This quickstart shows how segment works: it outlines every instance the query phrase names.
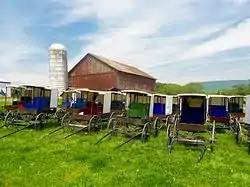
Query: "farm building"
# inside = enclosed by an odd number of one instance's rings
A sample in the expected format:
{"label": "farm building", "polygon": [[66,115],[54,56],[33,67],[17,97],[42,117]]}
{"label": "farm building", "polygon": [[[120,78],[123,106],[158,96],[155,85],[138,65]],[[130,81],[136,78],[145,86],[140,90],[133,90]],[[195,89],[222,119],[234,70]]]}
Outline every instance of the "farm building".
{"label": "farm building", "polygon": [[156,79],[150,75],[134,67],[117,62],[103,57],[88,53],[86,56],[85,56],[70,70],[68,75],[69,85],[70,88],[87,88],[97,90],[122,90],[129,89],[153,92],[156,90]]}

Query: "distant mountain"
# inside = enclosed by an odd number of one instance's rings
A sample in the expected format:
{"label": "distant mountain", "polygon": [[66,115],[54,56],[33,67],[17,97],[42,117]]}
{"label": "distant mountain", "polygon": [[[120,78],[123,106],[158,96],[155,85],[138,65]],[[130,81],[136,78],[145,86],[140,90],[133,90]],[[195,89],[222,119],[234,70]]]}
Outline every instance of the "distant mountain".
{"label": "distant mountain", "polygon": [[204,86],[204,90],[207,91],[213,91],[223,89],[231,88],[232,86],[239,85],[245,85],[249,84],[249,80],[222,80],[220,81],[212,81],[202,82],[200,83]]}

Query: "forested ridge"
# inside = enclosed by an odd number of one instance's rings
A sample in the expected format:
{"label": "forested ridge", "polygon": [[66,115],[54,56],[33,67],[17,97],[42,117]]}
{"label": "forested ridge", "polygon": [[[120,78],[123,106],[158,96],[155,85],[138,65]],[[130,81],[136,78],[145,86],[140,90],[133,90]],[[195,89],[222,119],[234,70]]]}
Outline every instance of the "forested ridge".
{"label": "forested ridge", "polygon": [[232,88],[218,90],[210,91],[204,91],[204,87],[203,87],[202,83],[190,83],[185,85],[181,85],[169,83],[157,83],[157,92],[160,93],[164,94],[168,94],[173,95],[171,94],[188,93],[196,93],[215,94],[236,95],[250,95],[250,85],[237,85],[230,87]]}

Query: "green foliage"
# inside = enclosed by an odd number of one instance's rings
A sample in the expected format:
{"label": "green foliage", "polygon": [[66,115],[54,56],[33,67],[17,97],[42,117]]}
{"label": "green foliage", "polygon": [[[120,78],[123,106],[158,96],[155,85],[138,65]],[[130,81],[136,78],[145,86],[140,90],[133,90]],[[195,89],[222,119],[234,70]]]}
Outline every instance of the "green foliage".
{"label": "green foliage", "polygon": [[[112,149],[126,139],[120,136],[115,136],[107,140],[96,146],[93,144],[104,134],[102,133],[88,135],[84,134],[75,135],[65,141],[58,139],[67,133],[59,134],[46,139],[39,139],[53,129],[46,129],[45,131],[37,132],[27,130],[14,135],[0,141],[0,156],[1,160],[0,169],[0,186],[20,186],[31,187],[38,186],[42,187],[53,186],[89,186],[130,187],[134,186],[138,187],[167,186],[195,186],[204,187],[215,186],[226,187],[249,186],[250,182],[249,173],[250,158],[245,144],[241,147],[237,146],[231,134],[217,134],[214,154],[208,150],[200,164],[195,164],[197,157],[200,153],[200,149],[195,149],[177,144],[169,157],[167,154],[165,133],[163,131],[158,138],[152,138],[147,142],[143,144],[140,140],[135,140],[117,150]],[[14,128],[0,129],[1,135],[11,132]]]}
{"label": "green foliage", "polygon": [[198,83],[190,83],[182,86],[182,85],[175,84],[169,83],[170,84],[161,83],[157,83],[157,92],[159,93],[173,95],[183,93],[204,93],[202,84]]}
{"label": "green foliage", "polygon": [[204,87],[203,87],[202,83],[191,83],[181,86],[183,85],[173,84],[157,83],[157,92],[159,93],[173,95],[181,93],[198,93],[215,94],[234,95],[250,95],[250,85],[236,85],[230,88],[226,89],[211,91],[204,91]]}
{"label": "green foliage", "polygon": [[250,93],[250,86],[248,85],[236,85],[229,89],[226,89],[217,91],[217,93],[219,93],[227,95],[249,95]]}
{"label": "green foliage", "polygon": [[204,86],[204,90],[207,91],[211,91],[225,89],[229,89],[235,85],[247,85],[249,84],[249,80],[223,80],[219,81],[210,81],[202,82],[200,83]]}

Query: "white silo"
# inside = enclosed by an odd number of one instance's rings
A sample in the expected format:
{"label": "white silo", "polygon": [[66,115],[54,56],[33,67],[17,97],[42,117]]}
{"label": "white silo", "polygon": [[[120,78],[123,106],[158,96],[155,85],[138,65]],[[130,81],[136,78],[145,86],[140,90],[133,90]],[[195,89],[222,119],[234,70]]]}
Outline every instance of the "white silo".
{"label": "white silo", "polygon": [[66,90],[68,87],[68,73],[67,54],[67,50],[65,46],[61,44],[57,43],[53,43],[49,48],[49,59],[50,69],[49,76],[50,86],[59,90],[60,91]]}

